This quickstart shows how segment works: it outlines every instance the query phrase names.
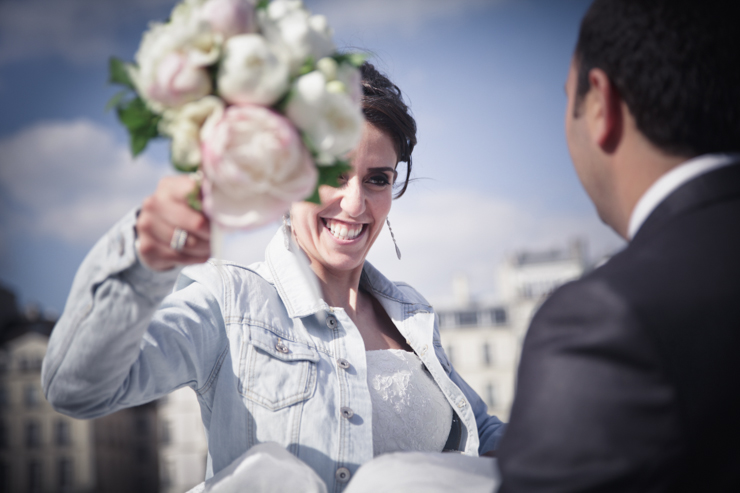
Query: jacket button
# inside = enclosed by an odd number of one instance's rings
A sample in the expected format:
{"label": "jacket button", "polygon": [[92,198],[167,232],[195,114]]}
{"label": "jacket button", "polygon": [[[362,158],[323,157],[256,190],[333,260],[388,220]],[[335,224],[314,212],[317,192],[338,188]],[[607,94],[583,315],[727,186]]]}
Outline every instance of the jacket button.
{"label": "jacket button", "polygon": [[331,329],[335,329],[338,325],[338,323],[336,317],[332,315],[330,315],[326,317],[326,325]]}
{"label": "jacket button", "polygon": [[275,346],[278,351],[282,353],[288,353],[289,351],[288,347],[281,342],[278,342]]}
{"label": "jacket button", "polygon": [[338,481],[344,483],[348,481],[349,481],[351,473],[350,472],[346,467],[341,467],[336,470],[335,476],[337,480]]}
{"label": "jacket button", "polygon": [[352,409],[348,407],[342,407],[341,409],[341,413],[344,418],[349,419],[353,417],[354,413]]}
{"label": "jacket button", "polygon": [[336,360],[339,367],[346,370],[347,369],[350,367],[350,363],[345,359],[344,358],[340,358]]}

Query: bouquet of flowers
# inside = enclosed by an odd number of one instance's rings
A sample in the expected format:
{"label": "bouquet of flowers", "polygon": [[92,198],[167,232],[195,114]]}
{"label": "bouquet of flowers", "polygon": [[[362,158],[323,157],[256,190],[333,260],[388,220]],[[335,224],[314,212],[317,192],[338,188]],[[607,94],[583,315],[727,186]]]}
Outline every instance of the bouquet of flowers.
{"label": "bouquet of flowers", "polygon": [[279,218],[294,201],[309,200],[318,203],[318,187],[323,184],[337,186],[338,177],[350,168],[344,157],[360,140],[364,120],[361,105],[361,79],[358,67],[364,62],[364,54],[338,54],[332,40],[332,31],[324,17],[307,12],[300,0],[185,0],[175,6],[167,23],[152,23],[143,37],[133,64],[112,57],[110,64],[110,81],[125,87],[109,103],[129,132],[133,156],[140,154],[153,137],[171,138],[171,162],[177,170],[200,173],[199,188],[189,195],[190,206],[203,211],[217,224],[228,229],[257,227]]}

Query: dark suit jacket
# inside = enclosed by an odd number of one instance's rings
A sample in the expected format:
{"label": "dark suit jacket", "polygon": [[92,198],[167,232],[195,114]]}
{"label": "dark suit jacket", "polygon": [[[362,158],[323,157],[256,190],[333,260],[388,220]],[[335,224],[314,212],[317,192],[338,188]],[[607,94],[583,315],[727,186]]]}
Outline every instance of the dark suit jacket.
{"label": "dark suit jacket", "polygon": [[498,453],[503,482],[500,492],[636,492],[641,491],[740,492],[740,165],[733,165],[704,174],[675,190],[650,215],[627,248],[590,274],[557,290],[535,315],[525,340],[510,423]]}

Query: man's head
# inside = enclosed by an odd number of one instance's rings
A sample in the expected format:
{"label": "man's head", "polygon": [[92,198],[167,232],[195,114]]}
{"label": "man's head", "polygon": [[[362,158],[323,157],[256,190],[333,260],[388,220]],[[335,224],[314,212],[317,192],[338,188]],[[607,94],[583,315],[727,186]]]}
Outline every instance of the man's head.
{"label": "man's head", "polygon": [[[671,166],[687,158],[706,153],[740,151],[740,30],[737,26],[735,0],[596,0],[583,18],[567,87],[569,102],[566,118],[566,134],[576,170],[603,219],[619,231],[614,222],[625,222],[611,208],[628,206],[633,199],[624,197],[625,191],[615,189],[616,173],[624,172],[626,167],[602,166],[607,162],[646,157],[645,151],[651,151],[659,161],[655,170],[635,179],[654,180]],[[633,140],[624,146],[625,137]]]}

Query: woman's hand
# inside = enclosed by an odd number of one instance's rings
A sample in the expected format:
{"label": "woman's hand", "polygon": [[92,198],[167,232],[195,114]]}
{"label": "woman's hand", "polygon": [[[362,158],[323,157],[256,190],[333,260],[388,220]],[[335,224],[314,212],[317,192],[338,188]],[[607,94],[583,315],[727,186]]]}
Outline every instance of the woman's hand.
{"label": "woman's hand", "polygon": [[[159,271],[168,270],[178,265],[185,265],[205,262],[210,257],[210,222],[204,214],[193,209],[188,205],[187,196],[195,187],[195,180],[187,176],[167,176],[160,181],[154,194],[144,200],[136,223],[137,239],[137,250],[141,261],[151,269]],[[176,227],[187,232],[187,238],[181,250],[175,250],[171,245]]]}

